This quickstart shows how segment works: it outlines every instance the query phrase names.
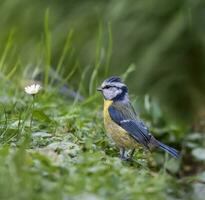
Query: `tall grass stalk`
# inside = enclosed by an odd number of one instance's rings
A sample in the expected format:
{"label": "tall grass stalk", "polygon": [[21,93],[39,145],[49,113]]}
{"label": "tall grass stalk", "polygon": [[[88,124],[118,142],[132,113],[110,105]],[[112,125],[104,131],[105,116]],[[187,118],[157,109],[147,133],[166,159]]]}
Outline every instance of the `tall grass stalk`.
{"label": "tall grass stalk", "polygon": [[4,143],[4,134],[5,134],[8,127],[8,118],[6,110],[4,107],[5,106],[2,106],[4,114],[4,118],[5,118],[2,130],[0,133],[0,142],[3,143]]}
{"label": "tall grass stalk", "polygon": [[[83,90],[84,86],[85,76],[86,78],[87,73],[90,68],[90,66],[87,66],[82,73],[80,82],[79,83],[78,89],[77,92],[78,93]],[[77,102],[78,101],[78,97],[77,94],[73,102],[73,109],[74,107],[74,106]]]}
{"label": "tall grass stalk", "polygon": [[[66,55],[71,47],[71,43],[73,34],[73,30],[71,30],[67,35],[65,44],[62,51],[60,58],[58,62],[56,70],[56,74],[59,74],[61,72],[63,65],[63,63],[65,59]],[[75,64],[71,71],[66,77],[67,78],[64,78],[60,85],[61,85],[65,84],[68,80],[72,76],[76,69],[76,65]],[[51,84],[52,84],[55,78],[54,76],[52,77],[51,78]]]}
{"label": "tall grass stalk", "polygon": [[106,53],[107,51],[106,56],[105,71],[105,78],[108,74],[108,73],[110,65],[111,58],[112,54],[113,46],[112,31],[112,25],[109,21],[108,26],[108,47]]}
{"label": "tall grass stalk", "polygon": [[69,72],[71,73],[68,73],[66,77],[62,80],[58,86],[59,87],[60,87],[67,83],[68,81],[76,71],[78,67],[78,63],[76,62],[72,68],[73,69]]}
{"label": "tall grass stalk", "polygon": [[121,76],[123,80],[124,82],[130,74],[136,70],[136,68],[135,64],[131,64],[127,69]]}
{"label": "tall grass stalk", "polygon": [[90,96],[93,92],[93,90],[96,79],[98,72],[101,62],[101,55],[102,39],[102,26],[100,23],[99,27],[99,31],[98,36],[96,49],[95,64],[92,75],[91,76],[90,82],[89,85],[89,94]]}
{"label": "tall grass stalk", "polygon": [[6,45],[4,49],[3,53],[0,60],[0,71],[4,70],[3,69],[3,65],[4,67],[5,60],[13,44],[13,40],[14,30],[12,30],[9,35],[8,40],[7,39]]}
{"label": "tall grass stalk", "polygon": [[19,58],[17,61],[10,71],[11,72],[7,72],[9,73],[5,76],[8,81],[13,75],[14,75],[17,70],[19,65],[20,65],[20,63]]}
{"label": "tall grass stalk", "polygon": [[49,9],[47,9],[45,15],[44,24],[45,40],[45,60],[44,77],[45,75],[44,82],[44,87],[46,88],[48,84],[49,75],[49,71],[51,66],[51,34],[49,30]]}
{"label": "tall grass stalk", "polygon": [[66,41],[64,47],[60,58],[57,65],[56,72],[59,73],[61,69],[66,55],[71,46],[71,44],[73,33],[75,31],[71,30],[67,35]]}

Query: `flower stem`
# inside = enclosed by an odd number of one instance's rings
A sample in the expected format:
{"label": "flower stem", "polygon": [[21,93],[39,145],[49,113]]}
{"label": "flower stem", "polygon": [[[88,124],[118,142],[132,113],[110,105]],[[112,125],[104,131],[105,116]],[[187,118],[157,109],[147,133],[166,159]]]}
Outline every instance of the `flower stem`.
{"label": "flower stem", "polygon": [[30,133],[32,133],[32,129],[33,117],[33,113],[35,101],[35,95],[32,95],[33,99],[32,98],[31,112],[30,125]]}

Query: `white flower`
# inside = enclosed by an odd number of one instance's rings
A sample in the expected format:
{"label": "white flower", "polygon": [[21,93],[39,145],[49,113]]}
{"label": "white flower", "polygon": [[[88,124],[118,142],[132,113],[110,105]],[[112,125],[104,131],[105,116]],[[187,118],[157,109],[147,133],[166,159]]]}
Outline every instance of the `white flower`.
{"label": "white flower", "polygon": [[40,90],[42,88],[40,84],[33,84],[29,86],[26,86],[25,88],[25,92],[28,94],[33,95],[37,94]]}

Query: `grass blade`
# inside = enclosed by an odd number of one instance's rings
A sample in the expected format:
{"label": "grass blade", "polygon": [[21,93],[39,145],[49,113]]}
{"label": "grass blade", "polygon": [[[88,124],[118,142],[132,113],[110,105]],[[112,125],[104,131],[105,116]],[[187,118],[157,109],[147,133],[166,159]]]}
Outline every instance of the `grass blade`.
{"label": "grass blade", "polygon": [[45,69],[44,71],[45,75],[44,73],[45,78],[44,79],[44,84],[46,88],[48,84],[49,75],[49,71],[51,66],[51,35],[49,29],[49,9],[47,9],[45,15],[44,25],[45,37]]}

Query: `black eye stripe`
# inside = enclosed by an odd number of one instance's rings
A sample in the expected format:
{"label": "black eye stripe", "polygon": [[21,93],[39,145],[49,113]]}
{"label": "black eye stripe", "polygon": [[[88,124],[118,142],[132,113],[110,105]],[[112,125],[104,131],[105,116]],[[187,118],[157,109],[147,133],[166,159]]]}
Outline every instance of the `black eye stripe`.
{"label": "black eye stripe", "polygon": [[111,87],[112,86],[105,86],[101,89],[107,89]]}
{"label": "black eye stripe", "polygon": [[105,86],[101,89],[108,89],[112,87],[114,87],[118,89],[122,89],[120,87],[114,86]]}

